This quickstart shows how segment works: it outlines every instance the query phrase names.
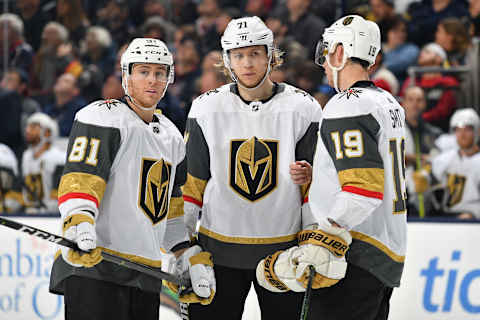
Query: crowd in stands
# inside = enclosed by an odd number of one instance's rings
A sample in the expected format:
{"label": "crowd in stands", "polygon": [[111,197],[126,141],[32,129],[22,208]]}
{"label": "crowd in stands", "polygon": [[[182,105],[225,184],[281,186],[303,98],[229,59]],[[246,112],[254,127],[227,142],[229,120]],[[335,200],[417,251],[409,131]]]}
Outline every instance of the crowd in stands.
{"label": "crowd in stands", "polygon": [[[58,161],[58,154],[65,156],[67,140],[76,112],[89,103],[99,99],[119,99],[124,95],[121,83],[120,57],[129,41],[135,37],[151,37],[163,40],[175,56],[175,81],[157,107],[183,132],[192,100],[201,94],[232,81],[215,66],[222,60],[220,38],[230,20],[247,15],[260,16],[274,33],[276,46],[283,52],[284,65],[272,72],[272,81],[289,83],[301,88],[316,98],[323,107],[335,91],[326,84],[321,68],[313,63],[315,47],[324,28],[344,14],[358,14],[378,23],[382,36],[382,50],[370,72],[371,79],[379,87],[392,93],[405,108],[407,125],[406,158],[407,186],[410,206],[409,215],[422,217],[435,214],[435,193],[418,193],[415,172],[428,168],[437,155],[459,148],[451,115],[462,108],[471,108],[478,113],[480,105],[473,105],[470,101],[479,101],[479,78],[480,0],[347,0],[339,1],[317,0],[52,0],[16,0],[0,17],[0,104],[2,111],[0,122],[0,211],[40,213],[55,210],[56,184],[63,164]],[[474,142],[478,143],[478,127],[469,123],[474,131]],[[450,212],[451,216],[466,217],[459,212]],[[395,5],[400,2],[405,9],[399,10]],[[474,213],[467,218],[480,218]],[[480,197],[473,200],[480,206]],[[480,194],[480,182],[476,187]]]}

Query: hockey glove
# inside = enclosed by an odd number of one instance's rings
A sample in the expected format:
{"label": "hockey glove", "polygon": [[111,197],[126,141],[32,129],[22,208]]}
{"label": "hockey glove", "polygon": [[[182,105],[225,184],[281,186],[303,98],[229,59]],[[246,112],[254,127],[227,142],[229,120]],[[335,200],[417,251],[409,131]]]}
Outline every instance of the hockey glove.
{"label": "hockey glove", "polygon": [[428,180],[429,173],[425,170],[418,170],[420,171],[415,171],[413,174],[413,179],[415,187],[415,191],[418,193],[423,193],[427,191],[429,187],[429,178]]}
{"label": "hockey glove", "polygon": [[311,287],[315,289],[332,286],[345,276],[347,265],[345,255],[348,250],[352,240],[350,233],[344,228],[331,226],[322,229],[310,230],[304,230],[298,233],[299,248],[293,253],[292,258],[297,264],[296,271],[297,280],[306,288],[308,283],[309,270],[308,266],[314,266],[316,273]]}
{"label": "hockey glove", "polygon": [[79,249],[90,252],[88,253],[81,253],[67,247],[62,246],[61,249],[63,259],[69,264],[75,267],[92,267],[102,261],[101,253],[101,249],[96,247],[96,239],[95,222],[93,218],[85,214],[75,214],[70,216],[64,221],[63,230],[64,237],[77,243]]}
{"label": "hockey glove", "polygon": [[[188,249],[176,260],[175,271],[176,274],[185,278],[190,278],[192,285],[193,292],[189,292],[182,294],[182,292],[179,293],[179,301],[183,303],[201,303],[202,305],[206,305],[210,304],[214,297],[216,289],[216,282],[214,274],[212,257],[210,253],[202,250],[200,246],[194,245]],[[167,286],[176,293],[178,293],[178,286],[167,281]]]}
{"label": "hockey glove", "polygon": [[304,292],[308,282],[309,270],[308,265],[315,266],[316,274],[313,281],[312,287],[316,289],[333,285],[345,276],[347,264],[344,256],[351,241],[351,237],[348,231],[342,228],[330,227],[324,230],[303,230],[298,235],[300,245],[291,248],[285,251],[279,251],[263,260],[257,265],[256,274],[258,283],[265,288],[273,292],[285,292],[289,290],[297,292]]}

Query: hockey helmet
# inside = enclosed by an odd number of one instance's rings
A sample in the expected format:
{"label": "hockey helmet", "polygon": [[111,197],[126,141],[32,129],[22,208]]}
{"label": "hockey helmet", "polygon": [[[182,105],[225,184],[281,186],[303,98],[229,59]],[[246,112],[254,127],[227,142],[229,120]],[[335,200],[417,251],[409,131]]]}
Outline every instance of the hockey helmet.
{"label": "hockey helmet", "polygon": [[128,79],[131,74],[133,63],[144,63],[163,64],[168,66],[168,75],[167,84],[164,91],[163,96],[169,84],[174,82],[174,66],[173,57],[164,42],[160,40],[151,38],[135,38],[129,45],[121,57],[122,81],[122,86],[127,96],[130,96],[128,90]]}
{"label": "hockey helmet", "polygon": [[472,108],[464,108],[456,111],[452,116],[450,120],[450,128],[452,132],[456,128],[460,128],[468,126],[472,126],[474,131],[475,137],[475,143],[477,143],[479,138],[480,122],[480,118],[477,112]]}
{"label": "hockey helmet", "polygon": [[274,48],[273,33],[258,16],[254,16],[252,17],[245,17],[231,20],[227,26],[221,39],[221,44],[223,51],[223,59],[225,67],[228,69],[233,80],[237,83],[237,78],[231,69],[230,59],[228,54],[229,50],[239,48],[261,45],[266,46],[268,57],[268,65],[266,74],[262,81],[254,88],[246,88],[249,89],[255,89],[263,83],[270,71],[270,65],[273,55]]}
{"label": "hockey helmet", "polygon": [[58,135],[58,131],[59,131],[57,122],[49,116],[47,114],[39,112],[36,112],[31,115],[27,120],[27,125],[34,124],[38,124],[41,128],[42,130],[41,135],[41,139],[47,138],[45,136],[45,132],[47,129],[50,131],[50,135],[49,140],[55,139]]}
{"label": "hockey helmet", "polygon": [[318,42],[315,57],[315,62],[321,66],[324,62],[327,55],[333,52],[338,44],[342,44],[344,49],[344,55],[348,58],[356,58],[367,61],[371,67],[375,62],[376,57],[381,47],[381,43],[380,30],[378,26],[375,22],[369,21],[357,15],[350,15],[341,18],[335,22],[329,27],[325,29],[321,40]]}

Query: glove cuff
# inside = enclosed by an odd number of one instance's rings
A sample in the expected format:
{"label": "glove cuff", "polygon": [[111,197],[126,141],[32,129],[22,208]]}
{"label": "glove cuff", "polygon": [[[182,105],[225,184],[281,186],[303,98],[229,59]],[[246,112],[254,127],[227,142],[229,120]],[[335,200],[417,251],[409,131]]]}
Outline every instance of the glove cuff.
{"label": "glove cuff", "polygon": [[274,269],[275,263],[279,255],[285,251],[281,250],[283,251],[278,251],[276,252],[272,255],[267,256],[264,260],[263,268],[264,276],[265,280],[272,286],[279,290],[279,291],[284,292],[289,291],[289,289],[278,277],[274,271]]}
{"label": "glove cuff", "polygon": [[64,232],[71,227],[79,224],[85,222],[87,222],[93,225],[95,225],[95,221],[94,220],[90,215],[82,214],[74,214],[69,216],[64,220],[63,225],[63,232]]}
{"label": "glove cuff", "polygon": [[[297,234],[297,238],[299,242],[299,245],[311,244],[323,247],[332,252],[335,256],[339,257],[343,257],[349,248],[349,243],[351,242],[351,238],[346,240],[341,236],[338,236],[330,234],[320,229],[315,230],[302,230]],[[345,230],[345,232],[349,232]]]}
{"label": "glove cuff", "polygon": [[212,256],[210,252],[203,251],[191,257],[190,256],[189,261],[191,266],[198,264],[209,265],[207,266],[213,267],[213,261]]}

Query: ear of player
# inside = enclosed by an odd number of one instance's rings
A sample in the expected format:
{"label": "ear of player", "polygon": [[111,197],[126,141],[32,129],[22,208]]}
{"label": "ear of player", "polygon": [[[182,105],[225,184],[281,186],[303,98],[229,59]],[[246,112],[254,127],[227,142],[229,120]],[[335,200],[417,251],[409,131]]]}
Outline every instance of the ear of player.
{"label": "ear of player", "polygon": [[257,265],[256,274],[258,283],[267,289],[273,292],[285,292],[291,290],[297,292],[304,292],[308,284],[309,268],[310,265],[314,266],[316,273],[311,287],[315,289],[332,286],[345,276],[347,265],[345,255],[348,250],[352,240],[350,233],[345,229],[332,226],[321,229],[311,230],[303,230],[296,235],[300,244],[285,251],[279,251],[265,258]]}
{"label": "ear of player", "polygon": [[95,220],[90,214],[73,214],[65,219],[63,226],[63,233],[64,237],[77,243],[79,249],[90,253],[82,253],[67,247],[62,246],[61,249],[63,259],[69,264],[76,267],[92,267],[101,262],[102,260],[100,248],[96,248],[96,241]]}
{"label": "ear of player", "polygon": [[189,277],[191,281],[193,292],[187,290],[185,293],[179,292],[178,285],[166,281],[166,286],[176,293],[179,293],[179,301],[183,303],[201,303],[202,305],[206,305],[210,304],[214,297],[216,289],[216,282],[213,267],[213,261],[210,253],[202,250],[201,246],[195,245],[185,251],[177,260],[174,267],[173,273],[179,276],[185,277]]}

